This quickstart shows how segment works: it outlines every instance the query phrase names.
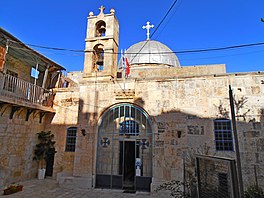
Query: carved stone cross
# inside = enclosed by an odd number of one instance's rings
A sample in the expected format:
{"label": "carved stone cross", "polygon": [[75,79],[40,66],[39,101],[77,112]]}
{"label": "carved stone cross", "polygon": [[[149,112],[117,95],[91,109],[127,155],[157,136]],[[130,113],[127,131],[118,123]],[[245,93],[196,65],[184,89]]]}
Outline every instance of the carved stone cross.
{"label": "carved stone cross", "polygon": [[103,14],[105,9],[105,7],[104,6],[100,6],[99,11],[100,9],[100,14]]}
{"label": "carved stone cross", "polygon": [[147,25],[142,27],[142,28],[147,30],[147,40],[151,39],[150,38],[150,28],[154,28],[154,25],[150,25],[150,24],[149,20],[146,24]]}

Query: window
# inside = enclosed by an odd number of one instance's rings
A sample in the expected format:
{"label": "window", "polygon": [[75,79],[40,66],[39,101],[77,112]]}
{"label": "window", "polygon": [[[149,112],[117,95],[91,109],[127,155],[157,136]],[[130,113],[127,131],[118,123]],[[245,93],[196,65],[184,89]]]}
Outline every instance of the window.
{"label": "window", "polygon": [[215,140],[216,150],[219,151],[233,151],[233,142],[231,125],[231,121],[227,119],[216,119],[218,120],[214,120],[214,126]]}
{"label": "window", "polygon": [[76,127],[71,127],[67,129],[66,145],[65,151],[68,152],[75,152],[76,139],[76,135],[77,129]]}
{"label": "window", "polygon": [[119,132],[120,134],[131,135],[138,135],[139,133],[139,127],[138,123],[132,120],[128,120],[126,121],[125,121],[121,123],[120,122],[120,127]]}

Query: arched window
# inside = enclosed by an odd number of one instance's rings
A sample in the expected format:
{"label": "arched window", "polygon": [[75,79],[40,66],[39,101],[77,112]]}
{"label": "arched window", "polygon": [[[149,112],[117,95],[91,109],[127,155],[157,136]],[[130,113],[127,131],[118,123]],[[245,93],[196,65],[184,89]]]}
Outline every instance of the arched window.
{"label": "arched window", "polygon": [[95,33],[95,37],[100,37],[105,36],[106,30],[106,23],[103,21],[98,21],[96,24]]}
{"label": "arched window", "polygon": [[76,137],[77,129],[76,127],[71,127],[67,129],[66,144],[65,151],[68,152],[75,152],[76,141]]}
{"label": "arched window", "polygon": [[93,60],[94,68],[96,71],[100,71],[99,72],[104,70],[104,48],[103,50],[104,46],[101,44],[99,44],[94,47],[93,56]]}

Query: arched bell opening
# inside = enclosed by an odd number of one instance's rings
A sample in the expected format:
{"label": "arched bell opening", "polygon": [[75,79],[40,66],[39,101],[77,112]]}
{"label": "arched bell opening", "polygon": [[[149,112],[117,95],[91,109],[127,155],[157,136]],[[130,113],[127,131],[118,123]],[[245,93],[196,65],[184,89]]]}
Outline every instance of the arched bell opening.
{"label": "arched bell opening", "polygon": [[96,24],[95,33],[95,37],[102,37],[106,35],[106,23],[105,22],[101,20],[102,21],[98,21]]}
{"label": "arched bell opening", "polygon": [[104,70],[104,46],[101,44],[96,45],[93,49],[93,61],[94,69],[95,71],[99,71],[99,72]]}
{"label": "arched bell opening", "polygon": [[152,178],[152,127],[150,119],[147,113],[141,108],[135,105],[128,103],[122,103],[111,108],[102,115],[98,130],[97,152],[96,169],[96,187],[103,188],[109,188],[124,189],[137,190],[150,191],[150,186]]}

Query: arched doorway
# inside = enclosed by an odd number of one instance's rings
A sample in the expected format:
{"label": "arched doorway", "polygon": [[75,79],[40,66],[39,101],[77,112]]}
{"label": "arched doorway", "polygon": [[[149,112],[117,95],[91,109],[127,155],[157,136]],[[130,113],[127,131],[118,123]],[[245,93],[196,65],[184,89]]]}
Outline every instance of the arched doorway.
{"label": "arched doorway", "polygon": [[141,108],[135,105],[128,103],[122,103],[112,107],[105,112],[102,116],[98,131],[97,153],[96,170],[96,187],[138,190],[143,190],[150,191],[150,187],[152,176],[152,126],[148,114]]}

